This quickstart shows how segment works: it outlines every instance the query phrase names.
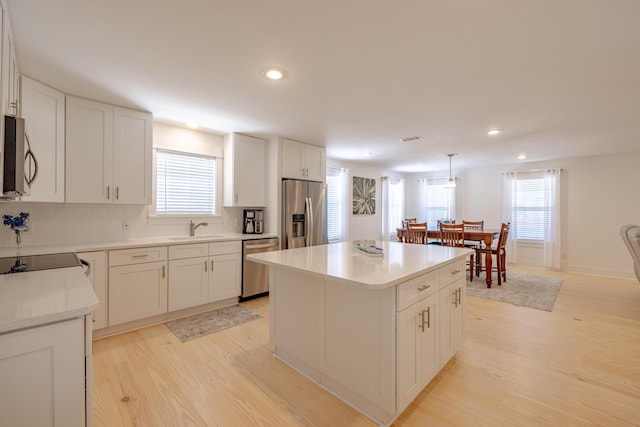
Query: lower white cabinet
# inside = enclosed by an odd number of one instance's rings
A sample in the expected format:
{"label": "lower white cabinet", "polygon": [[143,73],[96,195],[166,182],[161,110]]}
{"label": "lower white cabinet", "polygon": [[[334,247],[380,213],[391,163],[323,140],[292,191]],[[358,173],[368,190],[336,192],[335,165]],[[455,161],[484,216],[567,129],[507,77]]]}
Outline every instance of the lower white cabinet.
{"label": "lower white cabinet", "polygon": [[[91,360],[90,343],[85,343],[86,332],[85,328],[91,328],[91,324],[82,317],[61,322],[0,335],[0,377],[2,385],[0,389],[0,423],[3,427],[34,426],[78,427],[92,424],[90,404],[91,400],[85,394],[85,386],[89,394],[92,386],[91,375]],[[89,374],[85,379],[85,368]]]}
{"label": "lower white cabinet", "polygon": [[459,279],[445,287],[440,292],[440,366],[444,366],[462,345],[464,338],[464,310],[466,294],[466,283],[464,279]]}
{"label": "lower white cabinet", "polygon": [[109,252],[109,326],[115,325],[168,312],[167,264],[167,247],[158,247],[115,250]]}
{"label": "lower white cabinet", "polygon": [[107,274],[107,257],[105,251],[97,251],[93,252],[81,252],[77,253],[78,257],[88,263],[88,278],[99,301],[99,305],[93,315],[93,329],[100,329],[108,326],[108,297]]}
{"label": "lower white cabinet", "polygon": [[169,311],[182,309],[239,296],[241,292],[241,242],[218,242],[214,243],[201,243],[169,246],[169,268],[168,305]]}

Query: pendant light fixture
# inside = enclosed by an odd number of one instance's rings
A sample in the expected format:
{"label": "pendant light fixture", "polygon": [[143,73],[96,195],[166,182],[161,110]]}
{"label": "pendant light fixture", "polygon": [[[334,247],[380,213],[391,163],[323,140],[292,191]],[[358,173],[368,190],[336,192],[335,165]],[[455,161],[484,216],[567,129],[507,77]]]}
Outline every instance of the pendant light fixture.
{"label": "pendant light fixture", "polygon": [[457,153],[450,153],[445,156],[449,156],[450,170],[448,182],[445,184],[445,188],[450,189],[452,189],[457,187],[455,180],[452,175],[451,161],[452,157],[457,155]]}

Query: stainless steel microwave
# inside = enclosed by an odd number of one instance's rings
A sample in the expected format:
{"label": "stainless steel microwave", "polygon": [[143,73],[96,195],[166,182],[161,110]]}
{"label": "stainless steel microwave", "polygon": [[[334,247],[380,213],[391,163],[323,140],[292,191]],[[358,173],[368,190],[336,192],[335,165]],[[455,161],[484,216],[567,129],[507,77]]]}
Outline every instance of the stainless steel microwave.
{"label": "stainless steel microwave", "polygon": [[36,158],[31,149],[24,119],[5,114],[3,148],[3,179],[2,184],[3,190],[1,195],[5,198],[14,198],[30,194],[31,185],[35,180],[37,176],[38,165]]}

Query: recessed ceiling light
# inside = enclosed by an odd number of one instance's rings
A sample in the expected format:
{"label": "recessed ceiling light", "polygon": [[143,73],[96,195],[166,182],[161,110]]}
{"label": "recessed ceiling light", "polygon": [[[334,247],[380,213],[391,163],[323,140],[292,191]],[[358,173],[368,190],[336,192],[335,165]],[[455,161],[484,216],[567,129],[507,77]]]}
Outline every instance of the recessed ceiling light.
{"label": "recessed ceiling light", "polygon": [[487,134],[493,136],[493,135],[497,135],[503,132],[503,130],[501,129],[493,129],[489,131],[488,130]]}
{"label": "recessed ceiling light", "polygon": [[518,160],[522,160],[527,159],[527,155],[523,153],[521,155],[520,153],[517,157]]}
{"label": "recessed ceiling light", "polygon": [[261,71],[261,75],[266,78],[272,80],[279,80],[285,77],[285,71],[277,67],[269,67],[267,68],[266,68]]}
{"label": "recessed ceiling light", "polygon": [[198,123],[194,122],[186,122],[185,125],[190,128],[194,129],[199,127]]}

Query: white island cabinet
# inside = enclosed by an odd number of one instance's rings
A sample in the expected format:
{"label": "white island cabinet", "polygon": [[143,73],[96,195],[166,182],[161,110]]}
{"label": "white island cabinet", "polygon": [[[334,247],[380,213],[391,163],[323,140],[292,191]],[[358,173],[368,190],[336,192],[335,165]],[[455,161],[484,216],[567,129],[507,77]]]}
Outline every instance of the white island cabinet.
{"label": "white island cabinet", "polygon": [[[389,425],[394,421],[462,345],[464,334],[463,320],[465,259],[473,252],[469,249],[375,241],[375,245],[384,247],[384,257],[371,257],[354,251],[354,241],[250,255],[248,259],[270,265],[270,339],[275,346],[276,356],[381,425]],[[441,305],[451,304],[452,308]]]}

